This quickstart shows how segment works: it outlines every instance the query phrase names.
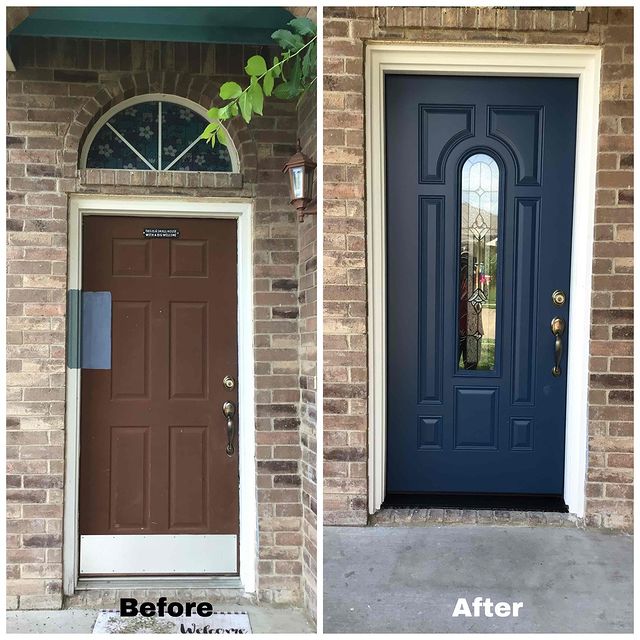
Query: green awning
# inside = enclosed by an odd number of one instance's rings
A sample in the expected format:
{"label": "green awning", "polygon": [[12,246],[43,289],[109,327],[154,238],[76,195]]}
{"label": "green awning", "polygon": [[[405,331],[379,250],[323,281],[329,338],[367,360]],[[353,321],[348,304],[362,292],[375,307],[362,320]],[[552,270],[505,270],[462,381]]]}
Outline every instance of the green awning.
{"label": "green awning", "polygon": [[277,29],[285,27],[286,23],[293,18],[289,11],[279,7],[215,7],[207,6],[185,7],[112,7],[40,7],[13,30],[8,36],[24,36],[189,42],[228,44],[272,44],[271,33]]}

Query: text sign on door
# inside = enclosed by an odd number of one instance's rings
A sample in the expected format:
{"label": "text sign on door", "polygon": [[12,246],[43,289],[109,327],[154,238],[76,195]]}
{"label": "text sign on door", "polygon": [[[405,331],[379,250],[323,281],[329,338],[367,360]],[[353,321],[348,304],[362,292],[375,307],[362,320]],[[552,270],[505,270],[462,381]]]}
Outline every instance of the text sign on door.
{"label": "text sign on door", "polygon": [[144,237],[149,238],[180,238],[180,230],[173,228],[174,229],[151,228],[145,228],[143,233]]}

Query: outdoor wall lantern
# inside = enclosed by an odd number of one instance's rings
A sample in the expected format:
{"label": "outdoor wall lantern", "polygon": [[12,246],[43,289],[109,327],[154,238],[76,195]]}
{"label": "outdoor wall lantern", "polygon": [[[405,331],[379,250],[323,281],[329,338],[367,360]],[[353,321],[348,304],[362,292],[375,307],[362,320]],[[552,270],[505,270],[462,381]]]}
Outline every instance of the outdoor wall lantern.
{"label": "outdoor wall lantern", "polygon": [[298,139],[296,153],[288,160],[283,168],[283,173],[289,173],[289,186],[291,201],[298,212],[300,222],[304,221],[304,214],[317,214],[317,201],[312,197],[313,191],[313,177],[317,165],[302,152],[300,141]]}

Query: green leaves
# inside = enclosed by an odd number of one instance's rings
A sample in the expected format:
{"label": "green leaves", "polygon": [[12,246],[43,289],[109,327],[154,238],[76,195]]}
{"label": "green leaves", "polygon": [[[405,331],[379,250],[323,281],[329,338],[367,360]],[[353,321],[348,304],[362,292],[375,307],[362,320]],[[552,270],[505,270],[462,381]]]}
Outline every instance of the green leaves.
{"label": "green leaves", "polygon": [[274,75],[272,71],[268,71],[265,75],[263,82],[263,87],[264,95],[271,96],[273,89],[275,80],[274,79]]}
{"label": "green leaves", "polygon": [[262,88],[258,82],[256,76],[252,77],[250,86],[247,92],[249,99],[251,105],[254,112],[258,113],[259,115],[263,115],[263,111],[264,97]]}
{"label": "green leaves", "polygon": [[271,36],[283,50],[297,51],[304,45],[304,41],[300,35],[292,33],[291,31],[281,29],[274,32]]}
{"label": "green leaves", "polygon": [[296,94],[288,83],[282,83],[275,88],[273,92],[274,97],[284,100],[290,100],[294,98]]}
{"label": "green leaves", "polygon": [[[216,134],[222,143],[222,138],[219,134],[224,133],[219,120],[215,120],[207,126],[199,138],[207,140],[214,148],[216,141]],[[224,136],[226,140],[226,136]]]}
{"label": "green leaves", "polygon": [[245,91],[239,98],[238,103],[240,108],[240,112],[245,122],[250,123],[252,114],[252,109],[248,95]]}
{"label": "green leaves", "polygon": [[251,76],[260,76],[264,75],[267,71],[267,67],[265,59],[259,55],[253,55],[247,62],[245,69],[246,73]]}
{"label": "green leaves", "polygon": [[293,30],[280,29],[274,32],[271,37],[278,43],[283,50],[293,52],[301,49],[305,43],[303,37],[308,36],[315,38],[317,30],[315,23],[307,18],[294,18],[288,24]]}
{"label": "green leaves", "polygon": [[302,81],[305,82],[316,75],[316,44],[314,41],[309,47],[302,61]]}
{"label": "green leaves", "polygon": [[[301,93],[302,87],[302,64],[299,57],[294,57],[293,68],[288,79],[285,79],[283,74],[283,82],[274,88],[273,95],[278,98],[285,100],[291,100],[295,98]],[[290,56],[287,60],[291,60]]]}
{"label": "green leaves", "polygon": [[281,63],[279,60],[278,56],[274,56],[273,63],[271,70],[273,74],[276,78],[281,76],[282,71],[281,67]]}
{"label": "green leaves", "polygon": [[230,104],[229,104],[222,107],[218,110],[218,117],[220,120],[224,120],[228,119],[233,116],[232,111],[232,104],[236,104],[234,103]]}
{"label": "green leaves", "polygon": [[300,18],[295,18],[287,24],[292,27],[295,32],[302,36],[316,36],[317,30],[315,23],[308,18],[302,17],[298,17]]}
{"label": "green leaves", "polygon": [[210,138],[216,131],[220,125],[219,121],[211,123],[206,127],[204,131],[201,135],[201,139],[209,140]]}
{"label": "green leaves", "polygon": [[219,142],[225,146],[229,145],[228,144],[228,137],[226,132],[221,126],[217,131],[217,135]]}
{"label": "green leaves", "polygon": [[282,57],[274,56],[270,68],[262,55],[253,55],[247,61],[244,69],[249,78],[249,85],[243,89],[241,85],[233,81],[224,83],[219,90],[220,99],[227,103],[220,107],[212,107],[207,114],[211,122],[205,129],[201,137],[214,146],[217,140],[223,145],[228,145],[228,137],[225,130],[221,125],[222,121],[241,115],[245,122],[249,123],[254,114],[263,115],[265,97],[274,97],[285,100],[291,100],[301,97],[316,80],[317,30],[315,23],[307,18],[294,18],[288,24],[289,29],[279,29],[272,34],[272,38],[282,49]]}
{"label": "green leaves", "polygon": [[238,98],[242,92],[242,88],[238,83],[234,82],[227,82],[222,85],[219,93],[220,97],[224,100],[230,100],[228,99]]}

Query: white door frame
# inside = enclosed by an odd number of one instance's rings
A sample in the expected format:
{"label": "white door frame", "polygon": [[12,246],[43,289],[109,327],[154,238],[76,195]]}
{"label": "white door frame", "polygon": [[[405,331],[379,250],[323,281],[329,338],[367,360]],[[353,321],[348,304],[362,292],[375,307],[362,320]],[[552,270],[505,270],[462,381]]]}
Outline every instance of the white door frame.
{"label": "white door frame", "polygon": [[[240,532],[239,536],[240,556],[239,579],[190,577],[182,579],[182,587],[240,587],[249,593],[255,592],[257,555],[257,517],[255,467],[255,435],[253,325],[253,270],[252,231],[253,205],[251,199],[235,198],[172,197],[91,195],[71,195],[69,209],[69,264],[68,289],[82,289],[82,217],[92,215],[140,216],[236,219],[238,224],[238,272],[238,332],[239,452]],[[78,497],[80,433],[80,392],[81,370],[67,368],[64,514],[63,577],[64,593],[71,596],[79,587],[90,588],[91,584],[104,587],[104,581],[78,582],[79,564]],[[157,578],[133,577],[110,582],[116,588],[142,586],[160,582]],[[181,579],[170,578],[174,589]]]}
{"label": "white door frame", "polygon": [[373,42],[366,47],[365,69],[366,121],[367,238],[369,365],[369,513],[376,513],[385,497],[386,467],[386,263],[385,212],[384,73],[459,75],[570,77],[579,78],[574,195],[571,278],[571,299],[569,305],[569,333],[566,423],[564,488],[564,498],[570,512],[580,517],[584,517],[588,435],[588,387],[593,231],[594,222],[601,49],[596,47],[576,46],[550,46],[476,45]]}

